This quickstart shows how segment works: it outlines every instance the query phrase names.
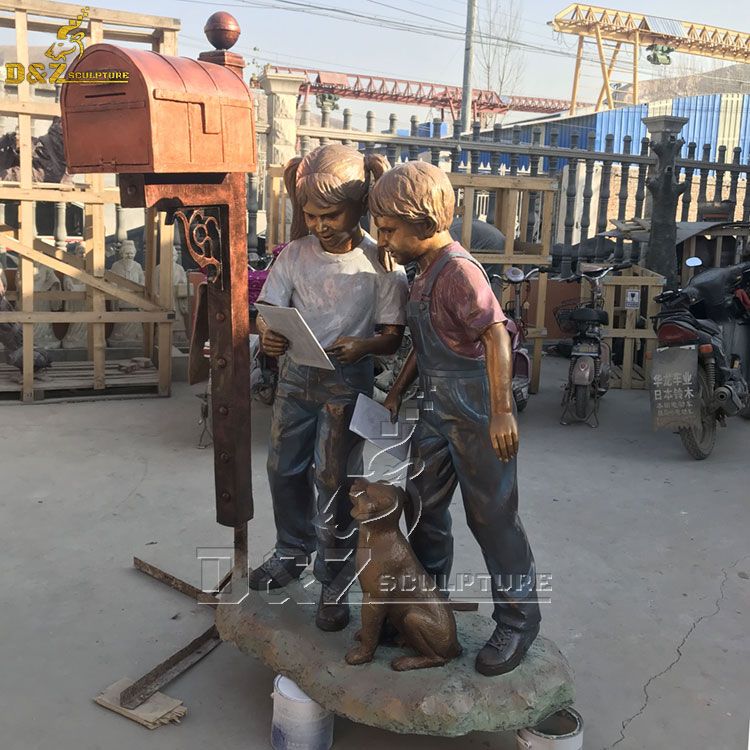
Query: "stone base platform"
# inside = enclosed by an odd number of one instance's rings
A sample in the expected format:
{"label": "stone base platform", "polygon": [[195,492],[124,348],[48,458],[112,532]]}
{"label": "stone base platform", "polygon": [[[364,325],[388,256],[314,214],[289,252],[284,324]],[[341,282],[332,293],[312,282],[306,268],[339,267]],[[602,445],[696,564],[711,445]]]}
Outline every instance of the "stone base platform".
{"label": "stone base platform", "polygon": [[456,616],[463,655],[444,667],[397,673],[390,668],[390,660],[404,652],[401,648],[379,647],[371,664],[350,667],[343,659],[359,627],[359,604],[352,604],[352,622],[344,631],[328,634],[315,628],[314,619],[319,589],[316,582],[306,586],[298,582],[280,591],[268,594],[251,591],[241,604],[222,603],[216,610],[216,624],[222,639],[233,643],[242,651],[259,659],[274,670],[291,678],[314,700],[327,709],[356,722],[396,732],[442,736],[459,736],[474,731],[507,731],[532,726],[559,709],[570,705],[574,699],[572,671],[557,647],[549,640],[538,636],[521,665],[508,675],[487,678],[474,671],[474,657],[494,629],[494,621],[478,612],[456,612]]}

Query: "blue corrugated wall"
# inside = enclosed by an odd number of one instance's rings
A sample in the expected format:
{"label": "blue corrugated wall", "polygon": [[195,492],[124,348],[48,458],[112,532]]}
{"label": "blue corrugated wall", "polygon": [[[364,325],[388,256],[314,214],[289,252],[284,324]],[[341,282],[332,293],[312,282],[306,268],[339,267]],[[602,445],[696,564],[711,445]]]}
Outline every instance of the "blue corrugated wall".
{"label": "blue corrugated wall", "polygon": [[[622,153],[624,136],[629,135],[632,140],[631,153],[640,153],[640,142],[647,134],[647,130],[641,119],[649,114],[649,105],[643,104],[571,117],[550,120],[538,124],[543,130],[542,141],[543,145],[550,145],[552,129],[559,131],[558,147],[571,148],[573,134],[578,133],[578,147],[586,149],[590,132],[594,134],[594,147],[596,151],[604,151],[606,135],[614,134],[614,153]],[[701,158],[703,145],[707,143],[711,146],[711,159],[716,160],[722,104],[722,94],[682,97],[657,103],[661,107],[671,107],[671,114],[690,118],[680,136],[686,141],[681,156],[686,157],[689,142],[697,143],[696,158]],[[727,161],[731,160],[731,152],[736,144],[742,148],[742,163],[750,162],[750,95],[745,95],[742,103],[740,124],[737,143],[728,144]],[[534,125],[521,125],[521,144],[531,144]],[[502,130],[502,142],[510,143],[512,138],[512,124]],[[420,136],[429,135],[430,124],[420,124]],[[490,152],[482,152],[481,157],[482,166],[489,164]],[[528,158],[520,157],[519,168],[528,169]],[[503,155],[501,161],[507,168],[510,164],[509,155]],[[448,126],[444,125],[442,134],[449,137]],[[465,163],[467,154],[463,153],[462,159]],[[545,158],[544,171],[548,167]],[[565,160],[560,160],[561,169]]]}
{"label": "blue corrugated wall", "polygon": [[700,158],[703,144],[710,144],[711,148],[710,160],[717,159],[717,147],[721,100],[720,94],[689,97],[682,97],[673,99],[672,112],[674,116],[688,117],[689,121],[683,128],[680,135],[685,141],[683,148],[683,156],[687,156],[687,147],[690,142],[695,142],[698,147],[697,154]]}

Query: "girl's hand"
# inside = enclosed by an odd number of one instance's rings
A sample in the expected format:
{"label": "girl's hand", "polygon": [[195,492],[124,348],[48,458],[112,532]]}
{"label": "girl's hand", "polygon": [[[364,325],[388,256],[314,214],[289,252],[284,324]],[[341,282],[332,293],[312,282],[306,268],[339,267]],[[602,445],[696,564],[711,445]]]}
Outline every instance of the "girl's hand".
{"label": "girl's hand", "polygon": [[289,341],[285,337],[266,328],[261,335],[261,344],[264,352],[268,355],[274,357],[282,356],[286,351],[289,345]]}
{"label": "girl's hand", "polygon": [[327,353],[333,355],[341,364],[352,364],[360,360],[369,353],[365,346],[363,340],[357,337],[339,337],[331,346],[326,349]]}

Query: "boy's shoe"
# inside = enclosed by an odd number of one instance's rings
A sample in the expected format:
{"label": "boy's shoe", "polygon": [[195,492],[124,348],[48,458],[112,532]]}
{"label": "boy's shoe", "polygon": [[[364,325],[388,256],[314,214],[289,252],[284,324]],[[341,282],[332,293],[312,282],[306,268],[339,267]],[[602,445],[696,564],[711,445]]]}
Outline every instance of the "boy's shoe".
{"label": "boy's shoe", "polygon": [[350,618],[348,599],[348,593],[341,594],[341,592],[327,585],[323,584],[321,588],[321,592],[315,621],[318,628],[328,632],[340,631],[348,625]]}
{"label": "boy's shoe", "polygon": [[495,676],[507,673],[516,668],[520,663],[539,632],[539,626],[525,631],[516,630],[504,625],[498,625],[491,637],[477,655],[475,663],[476,671],[486,676]]}

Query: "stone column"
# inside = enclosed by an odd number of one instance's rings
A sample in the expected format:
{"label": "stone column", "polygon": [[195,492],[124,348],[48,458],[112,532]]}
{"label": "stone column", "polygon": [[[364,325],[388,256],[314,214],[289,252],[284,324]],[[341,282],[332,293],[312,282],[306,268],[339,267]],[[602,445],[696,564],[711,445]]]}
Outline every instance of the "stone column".
{"label": "stone column", "polygon": [[68,205],[64,202],[57,202],[55,205],[54,243],[56,249],[61,250],[67,250],[67,244],[66,209]]}
{"label": "stone column", "polygon": [[[260,77],[260,81],[267,98],[267,117],[269,125],[267,140],[267,165],[284,165],[297,154],[297,136],[296,113],[300,88],[307,80],[299,75],[276,73],[267,68]],[[291,205],[288,205],[286,215],[286,236],[288,237],[291,226],[292,214]],[[266,196],[270,197],[270,180],[266,180]],[[273,249],[267,248],[269,252]]]}
{"label": "stone column", "polygon": [[648,246],[642,256],[645,267],[664,276],[668,287],[676,285],[678,276],[676,265],[676,217],[678,200],[686,186],[678,182],[675,170],[675,161],[685,140],[677,137],[684,125],[688,122],[688,118],[667,115],[642,118],[644,123],[649,131],[651,140],[651,147],[658,160],[647,183],[647,187],[652,197],[651,226]]}

